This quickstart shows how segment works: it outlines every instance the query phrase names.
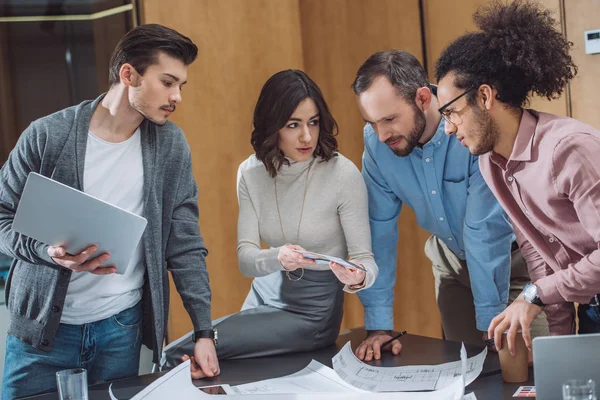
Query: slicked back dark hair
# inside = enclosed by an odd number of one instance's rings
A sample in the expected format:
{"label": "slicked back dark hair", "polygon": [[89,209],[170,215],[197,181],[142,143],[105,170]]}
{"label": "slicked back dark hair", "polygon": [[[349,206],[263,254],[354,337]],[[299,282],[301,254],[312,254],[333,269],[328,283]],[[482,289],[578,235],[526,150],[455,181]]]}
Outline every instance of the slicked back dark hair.
{"label": "slicked back dark hair", "polygon": [[289,165],[289,161],[284,156],[279,147],[279,132],[287,123],[300,102],[308,98],[313,100],[318,110],[320,119],[319,126],[319,137],[314,154],[326,161],[337,155],[337,142],[336,138],[338,127],[318,86],[303,72],[299,70],[285,70],[272,75],[264,85],[262,89],[255,107],[253,123],[254,129],[251,135],[251,142],[257,157],[265,166],[271,177],[275,177],[283,164]]}
{"label": "slicked back dark hair", "polygon": [[[479,8],[473,18],[481,32],[469,33],[462,36],[449,45],[443,52],[436,64],[436,77],[438,81],[452,71],[456,74],[454,85],[460,89],[467,89],[485,84],[490,85],[498,91],[497,99],[513,108],[520,108],[526,106],[531,95],[535,94],[551,99],[559,97],[567,83],[577,74],[577,68],[568,52],[573,43],[568,41],[557,28],[556,21],[551,17],[551,12],[536,2],[524,0],[519,0],[506,4],[497,0],[487,5]],[[474,91],[468,95],[468,100],[473,104],[478,94]]]}
{"label": "slicked back dark hair", "polygon": [[386,77],[389,81],[397,90],[399,95],[410,103],[414,103],[417,90],[422,87],[428,87],[429,83],[426,72],[416,57],[409,53],[404,51],[394,49],[392,50],[378,52],[370,56],[359,68],[352,86],[354,93],[358,95],[367,90],[372,84],[374,79],[380,76]]}
{"label": "slicked back dark hair", "polygon": [[123,64],[127,63],[132,65],[139,74],[144,75],[148,67],[158,63],[158,56],[161,51],[169,56],[179,60],[188,66],[197,58],[198,48],[189,38],[170,28],[157,24],[144,24],[136,27],[124,35],[119,42],[113,52],[109,65],[109,85],[112,87],[120,82],[119,72]]}

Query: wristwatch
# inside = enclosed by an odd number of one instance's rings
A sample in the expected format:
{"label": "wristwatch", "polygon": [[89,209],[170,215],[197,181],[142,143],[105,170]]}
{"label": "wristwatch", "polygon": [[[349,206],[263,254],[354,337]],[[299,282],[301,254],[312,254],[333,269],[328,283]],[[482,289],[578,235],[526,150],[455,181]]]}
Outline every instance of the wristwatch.
{"label": "wristwatch", "polygon": [[218,343],[218,334],[216,329],[207,329],[205,330],[200,330],[193,332],[192,339],[193,342],[195,343],[198,339],[203,338],[208,338],[213,339],[214,344],[217,345]]}
{"label": "wristwatch", "polygon": [[522,293],[525,300],[530,303],[536,305],[540,307],[544,307],[545,305],[540,298],[538,293],[538,289],[536,285],[534,283],[530,282],[524,288]]}

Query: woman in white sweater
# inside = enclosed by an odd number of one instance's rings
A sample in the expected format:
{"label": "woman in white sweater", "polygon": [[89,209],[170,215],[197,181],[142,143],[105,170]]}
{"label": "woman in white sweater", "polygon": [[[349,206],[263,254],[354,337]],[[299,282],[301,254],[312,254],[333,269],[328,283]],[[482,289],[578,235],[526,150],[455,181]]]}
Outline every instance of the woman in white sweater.
{"label": "woman in white sweater", "polygon": [[[218,335],[217,351],[219,359],[253,357],[319,349],[334,343],[339,332],[343,310],[343,291],[352,293],[372,286],[378,271],[371,250],[366,188],[360,172],[352,162],[337,152],[337,126],[317,85],[301,70],[285,70],[274,75],[264,84],[254,111],[254,129],[250,139],[256,153],[242,163],[238,169],[237,188],[239,207],[237,254],[241,273],[255,278],[240,312],[214,322]],[[345,268],[335,263],[321,264],[304,257],[295,250],[305,250],[346,259],[363,267],[366,271]],[[179,345],[173,345],[166,349],[169,362],[186,353],[182,346],[192,347],[189,338]],[[261,242],[270,248],[261,249]]]}

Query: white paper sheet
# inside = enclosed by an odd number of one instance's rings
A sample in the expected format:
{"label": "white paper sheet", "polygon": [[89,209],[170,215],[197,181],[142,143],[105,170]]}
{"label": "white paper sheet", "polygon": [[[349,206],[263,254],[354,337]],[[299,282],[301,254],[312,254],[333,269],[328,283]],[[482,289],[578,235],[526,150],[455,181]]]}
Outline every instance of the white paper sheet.
{"label": "white paper sheet", "polygon": [[[229,400],[461,400],[464,393],[464,381],[461,376],[451,385],[439,391],[418,393],[359,393],[350,391],[333,393],[312,393],[308,392],[302,393],[268,394],[266,393],[227,395]],[[212,396],[201,391],[193,385],[190,374],[189,361],[181,364],[151,384],[130,400],[161,400],[168,399],[205,400]],[[117,400],[110,387],[109,392],[111,399]],[[329,375],[322,370],[318,373],[322,376]],[[340,382],[334,385],[340,386]]]}
{"label": "white paper sheet", "polygon": [[[428,400],[476,400],[474,394],[464,396],[464,388],[468,383],[465,378],[473,380],[479,375],[487,350],[468,360],[464,344],[460,353],[461,361],[434,366],[412,367],[426,369],[443,367],[436,382],[443,382],[445,386],[436,391],[413,393],[393,392],[378,393],[366,392],[341,379],[335,371],[313,360],[307,367],[296,373],[284,377],[231,387],[231,389],[243,394],[228,394],[228,398],[232,400],[363,400],[407,400],[411,399]],[[198,389],[192,382],[190,372],[190,361],[188,360],[155,381],[130,400],[160,400],[173,398],[202,400],[213,396]],[[334,363],[349,362],[354,358],[360,368],[366,367],[388,370],[395,370],[406,367],[385,368],[368,366],[355,358],[348,344],[334,357]],[[403,385],[407,382],[398,382],[397,377],[414,376],[410,373],[395,371],[390,376],[394,379],[393,384]],[[118,400],[113,394],[111,385],[109,392],[111,399]],[[477,370],[478,361],[481,357],[481,364]],[[425,374],[429,376],[430,370]],[[349,348],[350,354],[346,354]]]}
{"label": "white paper sheet", "polygon": [[[381,367],[371,366],[359,360],[354,354],[349,342],[333,357],[333,366],[336,373],[349,384],[371,392],[437,390],[442,389],[453,383],[461,374],[461,360],[438,365],[434,365],[391,367]],[[465,386],[471,383],[481,372],[487,352],[487,347],[481,353],[466,360],[466,373],[464,374]],[[461,359],[466,357],[466,351],[463,344],[461,351]]]}
{"label": "white paper sheet", "polygon": [[[168,373],[153,382],[130,400],[143,400],[186,399],[201,399],[211,395],[205,393],[196,388],[192,383],[190,369],[190,359],[174,368]],[[112,393],[112,384],[109,388],[109,393],[112,400],[118,400]]]}
{"label": "white paper sheet", "polygon": [[356,392],[368,393],[347,383],[338,376],[334,370],[312,359],[309,365],[300,371],[287,376],[250,383],[230,387],[236,394],[251,394],[314,393],[333,393]]}

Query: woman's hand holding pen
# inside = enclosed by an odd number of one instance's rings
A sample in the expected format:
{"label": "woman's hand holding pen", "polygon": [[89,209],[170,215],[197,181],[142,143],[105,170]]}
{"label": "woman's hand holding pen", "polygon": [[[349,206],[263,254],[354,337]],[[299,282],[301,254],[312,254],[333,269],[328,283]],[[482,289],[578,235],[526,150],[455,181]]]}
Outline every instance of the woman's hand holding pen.
{"label": "woman's hand holding pen", "polygon": [[277,258],[284,269],[289,271],[293,271],[299,268],[305,268],[310,267],[315,265],[315,261],[304,257],[299,253],[298,253],[293,250],[307,251],[299,245],[286,244],[280,248],[279,253]]}
{"label": "woman's hand holding pen", "polygon": [[334,262],[330,262],[329,265],[332,271],[341,282],[347,285],[359,285],[365,283],[366,274],[365,272],[357,269],[352,269],[346,268]]}

